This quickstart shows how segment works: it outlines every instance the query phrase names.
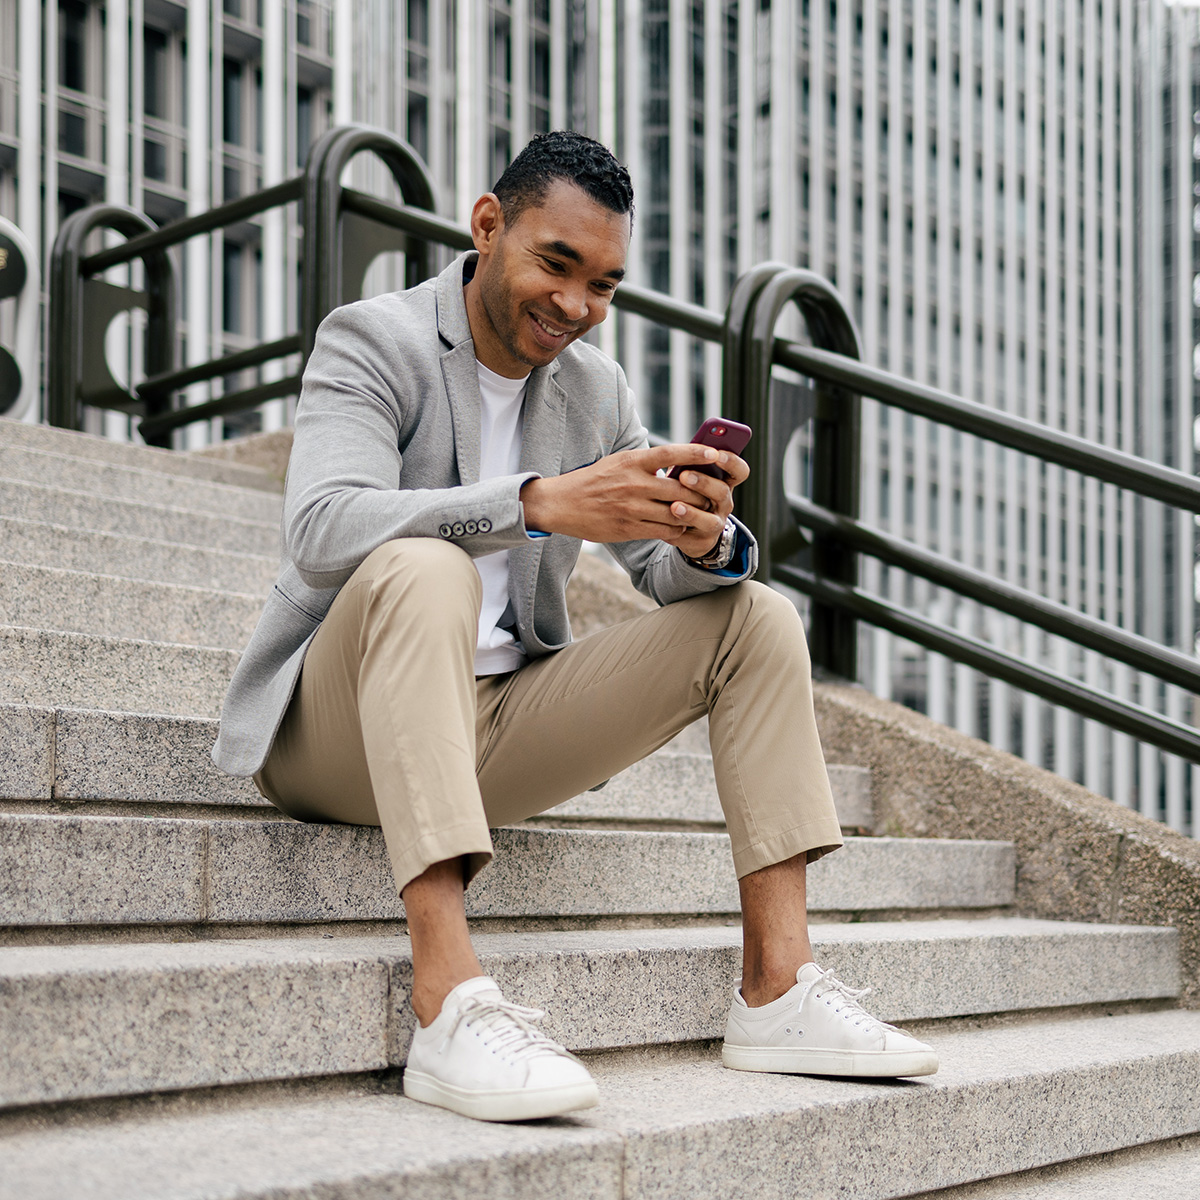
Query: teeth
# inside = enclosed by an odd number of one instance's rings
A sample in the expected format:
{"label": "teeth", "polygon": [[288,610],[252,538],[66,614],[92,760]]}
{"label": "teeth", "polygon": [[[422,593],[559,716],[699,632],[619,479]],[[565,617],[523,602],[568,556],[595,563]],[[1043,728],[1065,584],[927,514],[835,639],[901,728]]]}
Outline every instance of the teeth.
{"label": "teeth", "polygon": [[535,316],[533,318],[549,335],[556,337],[562,336],[566,331],[555,330],[539,318]]}

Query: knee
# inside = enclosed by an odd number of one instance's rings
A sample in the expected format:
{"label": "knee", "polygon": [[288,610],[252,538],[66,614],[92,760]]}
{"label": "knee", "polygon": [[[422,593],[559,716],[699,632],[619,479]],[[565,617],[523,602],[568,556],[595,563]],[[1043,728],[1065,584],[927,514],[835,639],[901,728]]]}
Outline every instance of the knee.
{"label": "knee", "polygon": [[447,615],[460,609],[472,612],[477,620],[482,598],[482,585],[479,574],[470,556],[458,546],[442,540],[430,538],[399,538],[385,543],[370,554],[355,574],[369,584],[372,598],[385,604],[400,602],[406,606],[419,607],[435,615]]}
{"label": "knee", "polygon": [[739,637],[747,637],[755,648],[760,648],[773,656],[788,656],[807,665],[810,659],[804,628],[793,602],[780,592],[755,581],[746,581],[724,591],[736,593],[731,599],[738,609],[742,617]]}

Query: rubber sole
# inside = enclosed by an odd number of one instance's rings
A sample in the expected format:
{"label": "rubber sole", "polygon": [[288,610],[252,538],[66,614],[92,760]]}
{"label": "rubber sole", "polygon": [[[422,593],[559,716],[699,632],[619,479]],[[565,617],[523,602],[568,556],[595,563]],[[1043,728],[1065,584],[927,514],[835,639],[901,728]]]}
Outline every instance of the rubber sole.
{"label": "rubber sole", "polygon": [[447,1084],[424,1072],[406,1070],[403,1077],[403,1091],[408,1098],[441,1107],[478,1120],[501,1122],[538,1119],[555,1116],[595,1106],[599,1101],[598,1088],[594,1080],[552,1088],[485,1091],[463,1089]]}
{"label": "rubber sole", "polygon": [[726,1043],[722,1049],[722,1060],[725,1066],[734,1070],[866,1078],[896,1078],[929,1075],[938,1071],[938,1058],[933,1050],[913,1051],[849,1051],[736,1046]]}

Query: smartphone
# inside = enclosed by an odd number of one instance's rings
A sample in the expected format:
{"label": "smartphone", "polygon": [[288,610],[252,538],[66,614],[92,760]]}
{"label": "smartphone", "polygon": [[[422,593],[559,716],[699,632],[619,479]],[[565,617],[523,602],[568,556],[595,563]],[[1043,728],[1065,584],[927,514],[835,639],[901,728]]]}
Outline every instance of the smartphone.
{"label": "smartphone", "polygon": [[[724,418],[715,417],[704,420],[692,439],[692,443],[710,446],[740,455],[752,435],[750,427],[744,424]],[[724,472],[713,464],[674,467],[669,473],[669,477],[677,480],[684,469],[706,474],[722,480],[726,477]]]}

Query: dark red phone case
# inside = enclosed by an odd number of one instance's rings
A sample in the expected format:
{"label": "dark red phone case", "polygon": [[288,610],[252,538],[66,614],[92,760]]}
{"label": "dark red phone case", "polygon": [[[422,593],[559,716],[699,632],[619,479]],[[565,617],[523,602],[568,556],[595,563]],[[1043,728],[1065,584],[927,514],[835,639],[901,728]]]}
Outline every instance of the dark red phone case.
{"label": "dark red phone case", "polygon": [[[744,424],[724,418],[712,417],[704,420],[691,441],[696,444],[708,445],[740,455],[752,435],[750,427]],[[719,479],[725,479],[725,472],[713,465],[690,465],[687,469],[710,475]],[[676,466],[669,473],[669,477],[677,479],[685,468]]]}

